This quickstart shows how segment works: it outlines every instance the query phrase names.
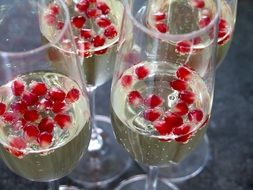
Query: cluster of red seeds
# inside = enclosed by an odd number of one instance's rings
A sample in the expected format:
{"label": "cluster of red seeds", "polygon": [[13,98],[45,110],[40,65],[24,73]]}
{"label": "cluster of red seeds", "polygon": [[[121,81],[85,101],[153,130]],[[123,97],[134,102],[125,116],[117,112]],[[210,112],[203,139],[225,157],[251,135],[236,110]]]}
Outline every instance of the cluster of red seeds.
{"label": "cluster of red seeds", "polygon": [[24,149],[28,146],[37,145],[42,148],[46,148],[50,146],[52,142],[54,133],[53,132],[55,127],[63,129],[67,128],[71,126],[72,118],[67,112],[71,105],[73,103],[79,99],[80,94],[79,89],[73,88],[66,93],[62,89],[55,87],[49,89],[45,83],[41,82],[32,82],[28,88],[23,80],[17,79],[12,83],[11,90],[15,98],[12,99],[8,106],[3,102],[0,103],[0,118],[6,127],[10,127],[11,134],[9,138],[9,145],[13,148],[6,148],[9,152],[18,157],[23,157],[23,152],[18,150]]}
{"label": "cluster of red seeds", "polygon": [[[178,97],[179,101],[168,111],[162,113],[160,109],[164,102],[163,98],[156,94],[152,94],[144,98],[139,91],[135,90],[129,92],[127,98],[128,104],[134,107],[138,107],[140,106],[144,107],[143,118],[148,121],[151,122],[159,134],[163,136],[173,134],[178,137],[175,140],[182,143],[187,143],[192,136],[192,125],[198,125],[203,120],[204,116],[203,111],[197,108],[191,108],[191,106],[195,101],[195,94],[188,88],[188,84],[192,77],[192,70],[186,66],[182,66],[177,70],[176,75],[177,79],[169,82],[168,87],[178,91]],[[143,80],[148,76],[149,72],[148,68],[143,65],[142,66],[136,67],[134,71],[135,73],[135,77],[139,80]],[[123,75],[121,78],[121,85],[125,88],[131,87],[133,80],[133,75]],[[165,141],[170,141],[167,139],[159,139]],[[206,125],[206,121],[200,128]],[[183,119],[184,116],[187,119]]]}
{"label": "cluster of red seeds", "polygon": [[[84,57],[88,57],[92,56],[92,49],[104,46],[107,40],[111,40],[117,36],[118,32],[116,28],[113,24],[110,18],[110,7],[106,3],[102,1],[92,0],[81,0],[76,4],[74,6],[74,16],[72,16],[71,21],[72,27],[74,28],[75,38],[76,45],[78,49],[80,55]],[[56,4],[49,4],[49,13],[45,16],[47,24],[51,26],[55,26],[58,31],[62,29],[63,25],[62,21],[56,21],[59,14],[59,6]],[[64,47],[71,47],[71,41],[65,38],[62,42]],[[95,24],[98,29],[99,30],[95,31],[91,28],[87,28],[87,23]],[[106,53],[107,48],[100,50],[93,52],[98,55]]]}

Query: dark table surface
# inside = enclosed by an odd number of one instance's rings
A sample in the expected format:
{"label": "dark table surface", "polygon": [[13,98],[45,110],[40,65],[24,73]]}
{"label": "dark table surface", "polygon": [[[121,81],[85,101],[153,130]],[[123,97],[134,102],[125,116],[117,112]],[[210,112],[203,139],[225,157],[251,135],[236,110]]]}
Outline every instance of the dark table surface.
{"label": "dark table surface", "polygon": [[[217,72],[215,95],[213,107],[212,117],[208,134],[210,140],[211,158],[202,172],[198,176],[178,185],[183,190],[253,190],[253,126],[251,122],[253,119],[253,30],[253,0],[238,0],[238,15],[234,38],[229,52],[223,63]],[[10,172],[4,164],[0,161],[0,190],[43,190],[47,189],[47,184],[41,183],[30,182]],[[97,114],[109,115],[109,95],[110,83],[107,83],[98,89],[97,96]],[[114,182],[111,186],[103,189],[112,190],[114,185],[118,184],[121,179],[144,172],[134,163],[127,173],[120,179]],[[72,181],[66,177],[61,182],[61,184],[72,184]]]}

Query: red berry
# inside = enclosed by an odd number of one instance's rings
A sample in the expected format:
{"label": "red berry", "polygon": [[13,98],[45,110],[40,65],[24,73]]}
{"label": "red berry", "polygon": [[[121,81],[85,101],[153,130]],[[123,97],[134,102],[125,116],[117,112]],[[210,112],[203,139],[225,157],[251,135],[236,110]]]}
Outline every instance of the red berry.
{"label": "red berry", "polygon": [[26,125],[23,129],[25,134],[25,138],[30,141],[35,140],[36,140],[38,136],[40,131],[39,130],[35,125]]}
{"label": "red berry", "polygon": [[50,4],[49,7],[51,14],[56,15],[58,15],[60,12],[60,7],[58,5],[54,4]]}
{"label": "red berry", "polygon": [[102,28],[106,28],[107,26],[111,25],[111,20],[105,16],[103,15],[99,17],[96,19],[96,21],[97,25]]}
{"label": "red berry", "polygon": [[223,36],[223,38],[218,38],[218,45],[222,45],[226,43],[230,38],[230,35],[225,35],[227,36]]}
{"label": "red berry", "polygon": [[51,145],[53,137],[52,134],[45,132],[41,132],[43,133],[39,133],[41,134],[39,135],[37,140],[41,147],[43,148],[47,148]]}
{"label": "red berry", "polygon": [[60,21],[57,21],[56,26],[57,31],[58,30],[62,30],[64,26],[64,22]]}
{"label": "red berry", "polygon": [[202,110],[198,109],[194,109],[196,110],[193,110],[188,113],[188,117],[189,121],[194,122],[192,123],[197,123],[201,121],[202,121],[204,115]]}
{"label": "red berry", "polygon": [[165,114],[165,118],[166,124],[172,128],[178,127],[183,124],[183,120],[182,117],[172,112],[166,112]]}
{"label": "red berry", "polygon": [[48,89],[47,88],[46,84],[42,82],[36,82],[32,84],[30,90],[32,91],[30,92],[38,96],[44,96],[47,92]]}
{"label": "red berry", "polygon": [[116,35],[117,37],[117,33],[118,34],[116,29],[115,26],[111,25],[106,28],[105,27],[104,35],[109,39],[113,39]]}
{"label": "red berry", "polygon": [[85,17],[83,16],[74,16],[76,17],[72,17],[71,22],[73,26],[79,29],[83,27],[86,21]]}
{"label": "red berry", "polygon": [[58,114],[54,117],[54,121],[59,125],[59,127],[63,129],[63,128],[68,127],[71,123],[71,117],[69,115],[65,114]]}
{"label": "red berry", "polygon": [[188,54],[191,50],[191,45],[192,45],[190,41],[179,41],[181,42],[177,42],[176,45],[176,52],[185,55],[183,54]]}
{"label": "red berry", "polygon": [[133,79],[131,75],[123,75],[121,78],[121,85],[126,88],[130,87],[132,85]]}
{"label": "red berry", "polygon": [[90,51],[89,51],[91,47],[91,43],[87,41],[79,43],[79,48],[78,52],[80,56],[85,57],[90,57],[92,55]]}
{"label": "red berry", "polygon": [[149,110],[145,110],[143,116],[145,117],[143,118],[149,121],[153,122],[158,119],[161,115],[161,114],[158,110],[152,109],[147,109]]}
{"label": "red berry", "polygon": [[191,0],[192,5],[197,8],[201,9],[205,7],[205,3],[204,0]]}
{"label": "red berry", "polygon": [[96,35],[92,40],[92,42],[95,48],[96,47],[103,46],[105,43],[105,39],[102,37],[98,35]]}
{"label": "red berry", "polygon": [[38,127],[40,131],[41,132],[45,132],[52,133],[52,132],[54,128],[54,124],[53,120],[48,117],[46,117],[42,119],[39,124]]}
{"label": "red berry", "polygon": [[227,35],[227,31],[223,31],[221,29],[218,33],[218,38],[220,39]]}
{"label": "red berry", "polygon": [[21,101],[17,101],[19,102],[15,102],[11,103],[10,108],[11,106],[11,110],[16,113],[19,113],[24,114],[27,109],[27,105],[23,102]]}
{"label": "red berry", "polygon": [[144,101],[145,105],[151,108],[154,108],[162,104],[163,103],[163,99],[161,97],[154,94],[152,94],[148,96]]}
{"label": "red berry", "polygon": [[86,39],[90,39],[92,36],[92,30],[90,29],[82,29],[81,28],[80,33],[81,38]]}
{"label": "red berry", "polygon": [[75,7],[77,11],[81,13],[85,13],[85,12],[89,7],[89,2],[86,0],[81,0],[80,2],[79,0],[79,4],[78,2]]}
{"label": "red berry", "polygon": [[40,100],[37,106],[37,108],[41,111],[50,110],[52,107],[52,102],[51,101],[44,98]]}
{"label": "red berry", "polygon": [[45,14],[44,20],[45,18],[45,22],[46,22],[48,26],[54,26],[56,23],[56,19],[55,15],[51,14],[47,14],[46,16]]}
{"label": "red berry", "polygon": [[97,55],[101,55],[107,52],[108,48],[104,48],[106,49],[103,49],[93,52]]}
{"label": "red berry", "polygon": [[25,85],[23,81],[21,80],[16,80],[12,83],[11,87],[13,95],[17,96],[21,96],[24,91],[25,87]]}
{"label": "red berry", "polygon": [[193,104],[195,100],[195,94],[191,91],[186,90],[179,93],[179,98],[184,102],[188,104]]}
{"label": "red berry", "polygon": [[108,5],[104,2],[98,2],[97,5],[97,9],[101,10],[102,14],[108,14],[110,11],[110,9]]}
{"label": "red berry", "polygon": [[181,91],[188,89],[187,88],[187,83],[186,82],[179,79],[175,80],[174,80],[170,82],[170,87],[174,89],[174,90]]}
{"label": "red berry", "polygon": [[227,28],[228,26],[227,21],[224,19],[220,19],[219,22],[219,30],[222,30]]}
{"label": "red berry", "polygon": [[16,149],[21,150],[26,148],[26,143],[24,139],[20,137],[16,136],[15,136],[11,138],[9,143],[11,147],[15,148]]}
{"label": "red berry", "polygon": [[173,129],[173,134],[180,136],[181,136],[185,135],[189,133],[191,129],[191,126],[187,124],[184,124],[180,126]]}
{"label": "red berry", "polygon": [[2,116],[3,120],[8,123],[12,123],[18,120],[18,115],[15,113],[8,111],[9,112],[5,112]]}
{"label": "red berry", "polygon": [[53,101],[56,102],[62,102],[65,98],[66,95],[64,91],[59,88],[55,87],[54,87],[49,91],[49,95],[48,99]]}
{"label": "red berry", "polygon": [[184,81],[186,81],[190,80],[192,76],[192,72],[187,68],[184,66],[180,66],[182,67],[179,67],[176,73],[176,76],[180,79]]}
{"label": "red berry", "polygon": [[52,110],[54,113],[58,113],[64,111],[66,107],[65,108],[66,104],[63,102],[54,102],[52,106]]}
{"label": "red berry", "polygon": [[161,136],[162,135],[166,135],[171,133],[172,132],[172,128],[168,125],[167,125],[166,121],[156,121],[154,124],[154,126]]}
{"label": "red berry", "polygon": [[202,28],[206,27],[211,21],[211,17],[207,16],[204,15],[199,21],[199,26]]}
{"label": "red berry", "polygon": [[3,115],[5,113],[6,109],[6,104],[5,104],[1,102],[0,103],[0,115]]}
{"label": "red berry", "polygon": [[89,9],[86,11],[86,16],[89,18],[94,18],[98,16],[98,14],[97,9],[93,8]]}
{"label": "red berry", "polygon": [[143,102],[143,99],[141,95],[138,91],[133,91],[129,92],[129,93],[127,97],[128,98],[128,102],[130,105],[137,106]]}
{"label": "red berry", "polygon": [[29,92],[24,92],[22,96],[22,100],[26,105],[30,106],[35,105],[38,101],[39,100],[37,95],[35,95]]}
{"label": "red berry", "polygon": [[173,112],[181,116],[186,115],[187,114],[189,110],[187,104],[183,103],[184,102],[180,102],[176,104],[173,108]]}
{"label": "red berry", "polygon": [[189,134],[175,138],[175,141],[182,143],[185,143],[183,144],[187,143],[192,136],[192,133],[189,133]]}
{"label": "red berry", "polygon": [[66,96],[66,102],[71,103],[72,103],[78,100],[80,96],[80,91],[78,89],[74,88],[73,88],[69,91],[68,92]]}
{"label": "red berry", "polygon": [[158,23],[156,24],[156,28],[159,32],[163,33],[166,33],[168,30],[168,26],[164,23]]}
{"label": "red berry", "polygon": [[138,79],[141,80],[148,76],[149,72],[148,68],[147,68],[144,66],[138,66],[137,68],[136,66],[135,73],[136,74]]}
{"label": "red berry", "polygon": [[98,1],[96,0],[86,0],[90,3],[96,3]]}
{"label": "red berry", "polygon": [[37,120],[38,120],[40,115],[39,114],[36,110],[27,110],[24,114],[24,118],[26,121],[30,121],[33,122]]}
{"label": "red berry", "polygon": [[165,19],[166,18],[166,14],[163,12],[161,11],[157,11],[159,12],[154,13],[154,17],[155,21],[160,21]]}

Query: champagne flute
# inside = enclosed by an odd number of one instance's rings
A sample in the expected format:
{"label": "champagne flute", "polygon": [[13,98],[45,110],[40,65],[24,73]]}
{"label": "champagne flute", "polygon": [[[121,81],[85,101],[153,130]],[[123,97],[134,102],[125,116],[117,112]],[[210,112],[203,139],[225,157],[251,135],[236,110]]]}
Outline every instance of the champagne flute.
{"label": "champagne flute", "polygon": [[[49,0],[24,0],[15,2],[5,1],[1,1],[2,13],[0,25],[0,70],[1,74],[0,99],[0,150],[1,158],[11,171],[29,180],[40,182],[49,182],[50,190],[59,189],[54,181],[65,176],[71,172],[87,149],[90,140],[91,130],[89,123],[90,114],[87,94],[85,90],[85,85],[80,63],[78,57],[74,54],[69,52],[62,43],[65,37],[72,41],[72,31],[70,30],[69,13],[64,1],[58,0],[53,3]],[[61,32],[54,33],[51,26],[44,23],[54,23],[59,21],[63,23]],[[42,37],[42,30],[50,30],[50,40],[46,44]],[[55,67],[50,63],[54,59],[62,68]],[[45,11],[48,6],[53,8],[49,11]],[[71,47],[73,52],[77,51]],[[58,8],[54,10],[53,6]]]}
{"label": "champagne flute", "polygon": [[[165,166],[178,163],[186,157],[202,140],[206,130],[211,111],[214,87],[215,65],[218,23],[220,8],[219,1],[210,1],[206,6],[210,14],[210,20],[206,22],[206,15],[200,8],[186,0],[168,1],[162,6],[158,6],[160,1],[145,1],[141,4],[131,0],[125,0],[125,11],[115,68],[111,93],[111,103],[112,109],[111,118],[116,138],[136,161],[149,166],[149,175],[135,176],[122,182],[116,189],[146,189],[150,190],[159,189],[176,189],[176,187],[163,180],[158,180],[158,166]],[[134,53],[138,59],[125,59]],[[147,2],[149,2],[150,9],[146,9]]]}

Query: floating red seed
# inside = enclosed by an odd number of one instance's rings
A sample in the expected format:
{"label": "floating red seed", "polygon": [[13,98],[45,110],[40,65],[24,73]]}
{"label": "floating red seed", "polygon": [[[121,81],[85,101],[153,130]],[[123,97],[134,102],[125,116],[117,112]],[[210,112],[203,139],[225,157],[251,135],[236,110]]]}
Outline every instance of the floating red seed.
{"label": "floating red seed", "polygon": [[117,36],[118,33],[114,25],[109,25],[111,26],[106,27],[104,31],[104,35],[109,39],[113,39],[116,35]]}
{"label": "floating red seed", "polygon": [[218,41],[218,45],[223,45],[229,40],[231,36],[229,35],[227,35],[223,38],[219,38]]}
{"label": "floating red seed", "polygon": [[191,0],[192,5],[197,8],[201,9],[205,7],[205,3],[204,0]]}
{"label": "floating red seed", "polygon": [[161,114],[158,110],[152,109],[147,109],[149,110],[145,110],[143,115],[144,119],[149,121],[153,122],[158,119],[161,115]]}
{"label": "floating red seed", "polygon": [[26,143],[24,139],[20,137],[16,136],[11,138],[9,143],[11,147],[15,148],[16,149],[21,150],[26,148]]}
{"label": "floating red seed", "polygon": [[97,5],[97,9],[101,10],[102,14],[108,14],[110,11],[110,9],[108,5],[104,2],[98,2]]}
{"label": "floating red seed", "polygon": [[52,132],[54,128],[54,124],[53,120],[48,117],[46,117],[42,119],[39,124],[38,127],[40,131],[41,132],[45,132],[52,133]]}
{"label": "floating red seed", "polygon": [[173,108],[173,112],[181,116],[186,115],[187,114],[189,110],[187,104],[183,103],[184,102],[180,102],[176,104]]}
{"label": "floating red seed", "polygon": [[51,101],[44,98],[40,100],[37,106],[37,108],[41,111],[50,110],[52,107],[52,102]]}
{"label": "floating red seed", "polygon": [[136,67],[135,71],[135,75],[136,74],[138,79],[141,80],[148,76],[149,72],[148,68],[147,68],[143,65],[144,66],[140,66]]}
{"label": "floating red seed", "polygon": [[26,125],[23,129],[25,134],[25,138],[29,141],[36,140],[40,132],[38,128],[39,127],[37,127],[34,125],[29,124],[31,125]]}
{"label": "floating red seed", "polygon": [[26,105],[31,106],[36,104],[36,102],[37,104],[39,100],[37,95],[35,95],[30,92],[24,92],[22,96],[22,100]]}
{"label": "floating red seed", "polygon": [[98,16],[98,14],[97,9],[93,8],[89,9],[86,11],[86,16],[89,18],[94,18]]}
{"label": "floating red seed", "polygon": [[185,81],[178,79],[176,80],[174,80],[170,82],[170,87],[174,89],[174,90],[181,91],[188,89],[187,88],[187,83]]}
{"label": "floating red seed", "polygon": [[185,66],[181,66],[181,68],[180,66],[176,72],[176,76],[180,79],[184,81],[186,81],[190,80],[192,76],[192,72],[187,68]]}
{"label": "floating red seed", "polygon": [[224,29],[226,29],[228,26],[227,21],[224,19],[220,19],[219,22],[219,30]]}
{"label": "floating red seed", "polygon": [[163,103],[163,99],[159,96],[154,94],[149,95],[144,101],[144,104],[149,107],[152,108],[154,108],[162,104]]}
{"label": "floating red seed", "polygon": [[90,3],[96,3],[98,1],[96,0],[86,0]]}
{"label": "floating red seed", "polygon": [[67,114],[58,114],[54,117],[54,121],[59,125],[59,127],[63,129],[63,128],[68,127],[71,123],[71,117]]}
{"label": "floating red seed", "polygon": [[66,104],[63,102],[54,102],[52,106],[52,110],[54,113],[58,113],[64,111],[66,108]]}
{"label": "floating red seed", "polygon": [[155,21],[160,21],[165,19],[166,18],[166,14],[164,12],[160,11],[157,11],[159,12],[154,13],[153,18],[154,16]]}
{"label": "floating red seed", "polygon": [[143,99],[141,95],[138,91],[133,91],[129,92],[129,93],[127,97],[128,98],[128,102],[130,105],[137,106],[143,102]]}
{"label": "floating red seed", "polygon": [[108,49],[109,48],[104,48],[106,49],[103,49],[93,52],[97,55],[101,55],[106,53]]}
{"label": "floating red seed", "polygon": [[189,133],[191,129],[191,126],[187,124],[184,124],[180,126],[173,129],[173,134],[180,136],[183,136]]}
{"label": "floating red seed", "polygon": [[21,80],[16,80],[12,83],[11,87],[13,95],[17,96],[21,96],[24,91],[25,87],[25,85],[23,81]]}
{"label": "floating red seed", "polygon": [[13,112],[18,113],[24,114],[27,109],[27,105],[23,102],[21,101],[17,101],[19,102],[12,102],[10,106],[10,107]]}
{"label": "floating red seed", "polygon": [[80,33],[81,38],[86,39],[90,39],[92,36],[92,30],[90,29],[82,29],[81,28]]}
{"label": "floating red seed", "polygon": [[47,92],[48,89],[47,88],[46,84],[42,82],[37,82],[33,83],[30,89],[31,93],[32,93],[38,96],[44,96]]}
{"label": "floating red seed", "polygon": [[175,141],[182,143],[185,143],[183,144],[187,143],[192,136],[192,133],[188,134],[183,136],[181,136],[177,138],[175,138]]}
{"label": "floating red seed", "polygon": [[207,16],[203,16],[199,21],[199,26],[202,28],[206,27],[211,21],[211,17]]}
{"label": "floating red seed", "polygon": [[24,114],[24,119],[27,121],[33,122],[37,120],[38,120],[40,115],[39,115],[38,111],[34,110],[27,110]]}
{"label": "floating red seed", "polygon": [[172,132],[172,128],[168,125],[167,125],[165,121],[156,121],[154,124],[155,129],[157,130],[160,135],[166,135],[171,133]]}
{"label": "floating red seed", "polygon": [[43,132],[41,133],[39,134],[41,135],[39,135],[37,140],[41,147],[43,148],[47,148],[51,145],[53,137],[51,133]]}
{"label": "floating red seed", "polygon": [[69,90],[66,96],[66,102],[71,103],[72,103],[78,100],[80,96],[80,91],[76,88],[71,88],[73,89]]}
{"label": "floating red seed", "polygon": [[57,21],[56,26],[57,31],[58,30],[62,30],[64,26],[64,22],[60,21]]}
{"label": "floating red seed", "polygon": [[80,2],[79,0],[79,4],[78,2],[75,7],[77,11],[81,13],[85,13],[86,11],[89,7],[89,2],[86,0],[81,0]]}
{"label": "floating red seed", "polygon": [[172,112],[166,112],[165,115],[164,121],[165,120],[167,125],[171,128],[173,128],[178,127],[183,124],[183,120],[182,117]]}
{"label": "floating red seed", "polygon": [[188,113],[188,117],[189,121],[194,122],[192,123],[197,123],[201,121],[202,121],[204,115],[202,110],[198,109],[194,109],[196,110],[193,110]]}
{"label": "floating red seed", "polygon": [[166,33],[168,30],[168,26],[164,23],[158,23],[156,24],[156,28],[159,32],[163,33]]}
{"label": "floating red seed", "polygon": [[186,90],[179,93],[179,98],[184,102],[188,104],[193,104],[195,100],[195,94],[191,91]]}
{"label": "floating red seed", "polygon": [[49,5],[50,13],[54,15],[58,15],[60,12],[60,7],[56,4],[51,4]]}
{"label": "floating red seed", "polygon": [[86,21],[85,17],[83,16],[74,16],[76,17],[72,17],[71,22],[73,26],[79,29],[81,29],[84,25]]}
{"label": "floating red seed", "polygon": [[56,102],[62,102],[65,98],[66,95],[64,91],[59,88],[55,87],[53,87],[49,92],[48,96],[49,95],[48,99],[53,101]]}
{"label": "floating red seed", "polygon": [[109,24],[110,26],[112,22],[111,21],[109,18],[103,15],[99,17],[96,19],[96,21],[97,25],[102,28],[105,28],[109,26]]}
{"label": "floating red seed", "polygon": [[102,37],[98,35],[96,35],[92,40],[92,42],[95,48],[96,47],[103,46],[105,43],[105,38]]}
{"label": "floating red seed", "polygon": [[190,41],[180,41],[182,42],[177,42],[176,45],[176,52],[184,55],[185,54],[186,54],[190,53],[192,44]]}
{"label": "floating red seed", "polygon": [[131,75],[125,75],[121,77],[121,85],[126,88],[130,87],[132,85],[133,79]]}
{"label": "floating red seed", "polygon": [[8,111],[6,112],[2,115],[3,120],[8,123],[12,123],[18,120],[18,115],[17,114],[13,112]]}
{"label": "floating red seed", "polygon": [[54,26],[56,23],[56,19],[55,15],[51,14],[47,14],[46,16],[45,14],[44,20],[45,18],[45,22],[46,22],[48,26]]}
{"label": "floating red seed", "polygon": [[6,104],[5,104],[1,102],[0,103],[0,115],[3,115],[5,113],[6,109]]}

